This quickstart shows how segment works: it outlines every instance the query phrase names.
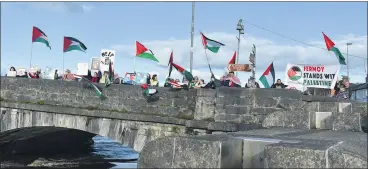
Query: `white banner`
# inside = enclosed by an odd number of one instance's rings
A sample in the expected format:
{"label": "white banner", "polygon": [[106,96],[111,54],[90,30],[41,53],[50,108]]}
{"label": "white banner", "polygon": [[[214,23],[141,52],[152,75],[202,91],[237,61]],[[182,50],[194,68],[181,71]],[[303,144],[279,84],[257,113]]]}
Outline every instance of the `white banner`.
{"label": "white banner", "polygon": [[47,67],[46,66],[44,73],[43,71],[43,75],[42,73],[41,75],[43,79],[48,79],[53,80],[54,78],[55,73],[55,69]]}
{"label": "white banner", "polygon": [[100,70],[103,74],[105,71],[109,71],[109,67],[108,62],[111,62],[112,66],[112,69],[114,69],[115,57],[115,51],[113,50],[102,49],[101,51],[100,60]]}
{"label": "white banner", "polygon": [[18,76],[22,76],[26,75],[26,69],[24,68],[17,68],[17,74]]}
{"label": "white banner", "polygon": [[77,68],[77,75],[86,76],[88,75],[88,63],[78,63]]}
{"label": "white banner", "polygon": [[291,64],[287,64],[285,76],[285,84],[289,86],[286,88],[301,90],[301,91],[305,91],[308,87],[321,88],[329,89],[333,89],[336,83],[338,76],[340,68],[340,65],[311,65]]}

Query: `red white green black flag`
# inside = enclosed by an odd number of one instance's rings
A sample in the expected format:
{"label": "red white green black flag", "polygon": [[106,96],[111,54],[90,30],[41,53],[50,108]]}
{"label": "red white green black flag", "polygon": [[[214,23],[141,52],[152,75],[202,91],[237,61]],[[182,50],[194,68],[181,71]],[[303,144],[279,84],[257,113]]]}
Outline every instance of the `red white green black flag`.
{"label": "red white green black flag", "polygon": [[51,46],[49,44],[48,38],[47,36],[42,30],[35,26],[33,26],[32,35],[32,43],[37,42],[43,43],[48,47],[50,48],[51,51]]}
{"label": "red white green black flag", "polygon": [[334,42],[332,40],[331,41],[329,37],[326,37],[328,36],[324,34],[324,32],[321,33],[323,34],[327,49],[329,50],[327,51],[333,51],[337,57],[338,60],[341,65],[346,65],[345,59],[344,57],[338,48],[336,48]]}
{"label": "red white green black flag", "polygon": [[82,42],[75,38],[71,37],[64,37],[64,43],[63,52],[67,52],[75,50],[78,50],[84,52],[88,49],[87,48]]}

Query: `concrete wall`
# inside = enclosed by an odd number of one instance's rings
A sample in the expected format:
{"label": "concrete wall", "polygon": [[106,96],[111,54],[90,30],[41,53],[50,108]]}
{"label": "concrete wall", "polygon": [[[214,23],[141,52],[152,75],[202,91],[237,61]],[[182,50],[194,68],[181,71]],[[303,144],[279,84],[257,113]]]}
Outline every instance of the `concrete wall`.
{"label": "concrete wall", "polygon": [[367,168],[367,134],[360,132],[325,131],[281,128],[273,128],[275,129],[257,130],[253,130],[242,132],[213,135],[180,137],[170,137],[157,139],[148,143],[143,149],[138,160],[138,168]]}

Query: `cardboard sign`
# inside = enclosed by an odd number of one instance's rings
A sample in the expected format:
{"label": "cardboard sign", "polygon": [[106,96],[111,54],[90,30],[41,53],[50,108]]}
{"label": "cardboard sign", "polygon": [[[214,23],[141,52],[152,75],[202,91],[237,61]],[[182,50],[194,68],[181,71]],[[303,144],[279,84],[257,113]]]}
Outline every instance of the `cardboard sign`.
{"label": "cardboard sign", "polygon": [[114,69],[115,57],[115,51],[113,50],[102,49],[101,51],[100,60],[100,71],[103,72],[107,71],[108,73],[109,69],[109,64],[111,61],[112,67],[112,69]]}
{"label": "cardboard sign", "polygon": [[77,68],[77,75],[87,76],[88,74],[88,63],[78,63]]}
{"label": "cardboard sign", "polygon": [[305,89],[309,87],[319,88],[332,89],[333,89],[336,83],[340,68],[340,65],[306,65],[288,64],[286,69],[285,78],[285,85],[287,85],[290,87],[295,88],[299,90],[302,88]]}
{"label": "cardboard sign", "polygon": [[251,65],[247,64],[229,64],[228,66],[228,70],[234,72],[234,71],[238,71],[251,72]]}
{"label": "cardboard sign", "polygon": [[7,76],[12,77],[16,77],[16,73],[17,75],[16,71],[8,71]]}
{"label": "cardboard sign", "polygon": [[46,68],[44,72],[43,71],[42,78],[45,79],[50,79],[50,80],[54,79],[55,71],[55,69],[47,67]]}
{"label": "cardboard sign", "polygon": [[22,76],[26,75],[26,69],[24,68],[18,68],[16,73],[18,76]]}
{"label": "cardboard sign", "polygon": [[98,57],[96,58],[91,58],[91,70],[100,70],[100,58]]}

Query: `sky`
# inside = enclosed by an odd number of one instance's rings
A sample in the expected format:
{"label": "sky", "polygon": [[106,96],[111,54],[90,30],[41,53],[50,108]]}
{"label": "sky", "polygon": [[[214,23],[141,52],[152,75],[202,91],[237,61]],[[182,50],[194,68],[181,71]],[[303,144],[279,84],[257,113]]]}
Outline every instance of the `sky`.
{"label": "sky", "polygon": [[[136,58],[136,71],[157,74],[162,83],[168,73],[167,65],[170,53],[174,51],[174,62],[189,70],[190,52],[191,10],[192,2],[27,2],[1,2],[1,75],[5,74],[11,66],[28,69],[32,52],[32,64],[41,68],[51,67],[62,70],[64,57],[64,67],[76,72],[77,64],[83,62],[90,63],[92,57],[99,57],[101,49],[116,50],[115,71],[121,76],[134,70],[135,41],[139,41],[153,52],[161,63]],[[225,44],[217,54],[207,51],[209,61],[216,76],[222,76],[229,61],[237,47],[237,34],[236,25],[239,19],[243,19],[245,34],[241,35],[239,63],[249,63],[248,59],[252,44],[257,46],[257,56],[256,78],[260,77],[270,63],[274,62],[276,77],[284,81],[285,70],[287,63],[298,64],[338,64],[336,57],[332,52],[327,52],[321,31],[326,33],[346,57],[346,42],[354,43],[349,48],[349,54],[363,58],[349,56],[349,69],[352,82],[364,82],[366,73],[367,41],[367,2],[196,2],[195,7],[194,62],[192,74],[208,82],[210,74],[200,37],[200,31],[210,38],[221,42]],[[75,51],[63,53],[63,36],[69,36],[77,38],[87,46],[86,53]],[[51,50],[41,43],[31,43],[33,25],[39,27],[48,37],[51,46]],[[238,74],[244,86],[251,73],[242,72]],[[347,66],[341,66],[340,75],[346,75]],[[172,76],[181,79],[181,75],[174,70]],[[287,38],[296,39],[302,43],[294,41]],[[306,43],[317,47],[311,47],[303,43]]]}

